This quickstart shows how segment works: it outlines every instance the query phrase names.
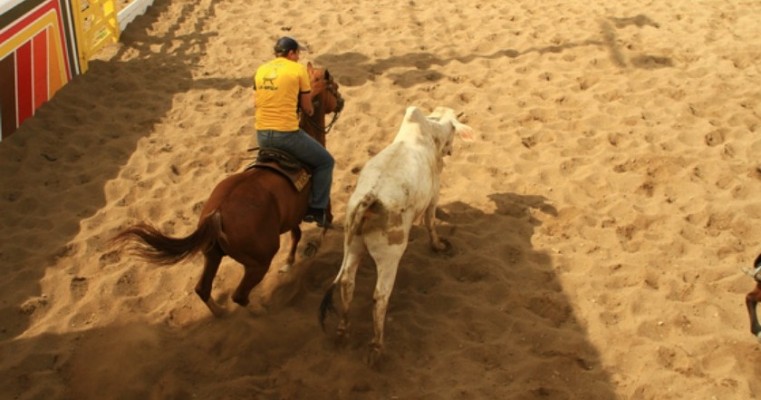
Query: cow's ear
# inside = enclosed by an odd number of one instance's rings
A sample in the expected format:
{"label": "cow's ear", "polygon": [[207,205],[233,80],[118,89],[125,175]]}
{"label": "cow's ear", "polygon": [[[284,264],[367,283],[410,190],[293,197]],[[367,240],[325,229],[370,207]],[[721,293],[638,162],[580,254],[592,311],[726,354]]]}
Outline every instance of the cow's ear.
{"label": "cow's ear", "polygon": [[453,121],[453,126],[454,124],[455,131],[460,137],[462,139],[469,142],[475,140],[474,133],[473,129],[469,126],[461,123],[457,121]]}

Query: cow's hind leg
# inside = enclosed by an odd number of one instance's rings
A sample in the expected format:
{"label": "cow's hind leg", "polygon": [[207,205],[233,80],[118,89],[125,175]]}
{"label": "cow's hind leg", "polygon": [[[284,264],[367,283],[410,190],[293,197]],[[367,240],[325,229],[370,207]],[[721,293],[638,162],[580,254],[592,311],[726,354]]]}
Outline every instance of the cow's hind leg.
{"label": "cow's hind leg", "polygon": [[223,309],[211,297],[211,292],[213,281],[216,275],[222,258],[224,254],[218,245],[214,245],[213,247],[204,253],[205,262],[202,275],[198,283],[195,288],[196,293],[209,308],[212,313],[218,317],[224,313]]}
{"label": "cow's hind leg", "polygon": [[389,245],[385,243],[380,245],[374,246],[368,243],[368,249],[376,264],[377,268],[377,280],[373,298],[374,300],[373,318],[374,326],[374,336],[370,347],[370,351],[368,357],[368,363],[373,366],[379,361],[383,354],[384,346],[384,332],[385,318],[389,300],[394,284],[400,260],[406,248],[407,241],[405,240],[401,245]]}
{"label": "cow's hind leg", "polygon": [[344,257],[341,269],[342,273],[338,281],[339,287],[340,299],[339,322],[337,328],[337,334],[339,343],[345,341],[348,335],[349,327],[349,323],[348,314],[350,305],[353,299],[357,269],[361,259],[364,248],[361,238],[355,236],[350,244],[346,244]]}
{"label": "cow's hind leg", "polygon": [[440,252],[448,251],[451,247],[451,246],[447,241],[440,238],[436,230],[435,225],[436,198],[431,203],[426,209],[424,213],[424,223],[426,227],[429,234],[430,242],[431,246],[435,251]]}

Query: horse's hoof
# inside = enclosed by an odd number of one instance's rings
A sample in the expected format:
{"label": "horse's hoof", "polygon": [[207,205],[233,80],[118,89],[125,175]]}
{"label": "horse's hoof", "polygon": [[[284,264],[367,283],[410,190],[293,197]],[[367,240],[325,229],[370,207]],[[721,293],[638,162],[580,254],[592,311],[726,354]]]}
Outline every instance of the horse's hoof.
{"label": "horse's hoof", "polygon": [[234,295],[232,298],[233,302],[237,304],[242,307],[246,307],[249,305],[250,301],[248,297],[249,296],[242,297],[244,296],[238,296]]}
{"label": "horse's hoof", "polygon": [[214,300],[209,299],[206,303],[205,303],[215,317],[219,318],[223,317],[226,313],[225,309],[217,304]]}
{"label": "horse's hoof", "polygon": [[245,308],[250,314],[251,315],[255,317],[260,317],[265,315],[268,314],[268,308],[266,304],[261,303],[257,303],[255,304],[251,304]]}
{"label": "horse's hoof", "polygon": [[761,342],[761,331],[759,331],[756,335],[757,339],[759,342],[760,344]]}
{"label": "horse's hoof", "polygon": [[310,241],[311,242],[308,242],[303,251],[303,256],[307,258],[312,257],[316,254],[319,249],[319,245],[314,242]]}

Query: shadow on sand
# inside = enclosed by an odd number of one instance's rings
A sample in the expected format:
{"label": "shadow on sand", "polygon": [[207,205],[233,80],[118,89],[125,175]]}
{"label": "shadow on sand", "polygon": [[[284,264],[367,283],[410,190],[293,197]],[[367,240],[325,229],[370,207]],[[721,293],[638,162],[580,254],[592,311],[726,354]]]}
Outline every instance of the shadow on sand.
{"label": "shadow on sand", "polygon": [[[46,302],[38,283],[48,268],[73,251],[68,243],[78,234],[81,221],[94,215],[105,203],[103,188],[129,159],[137,144],[171,109],[173,96],[197,88],[226,89],[249,86],[249,78],[219,79],[193,79],[192,68],[202,55],[211,33],[151,38],[147,29],[169,5],[158,0],[147,15],[135,22],[124,36],[125,47],[138,53],[130,62],[92,62],[88,74],[76,78],[0,145],[0,209],[0,263],[5,267],[0,308],[0,354],[13,368],[3,373],[0,385],[9,395],[30,398],[102,398],[101,393],[119,393],[119,398],[202,398],[224,392],[231,398],[260,394],[265,398],[333,398],[347,392],[366,399],[430,393],[434,399],[440,385],[456,384],[459,379],[483,379],[483,389],[476,393],[461,393],[462,398],[577,398],[615,399],[613,386],[559,282],[548,255],[532,247],[531,240],[539,221],[531,216],[534,209],[552,216],[552,208],[536,197],[502,193],[491,196],[498,210],[490,215],[461,202],[442,206],[443,233],[458,249],[452,257],[430,256],[422,228],[415,228],[407,255],[403,259],[389,311],[388,357],[382,370],[352,378],[353,360],[360,360],[371,329],[370,306],[375,269],[366,260],[358,273],[354,345],[337,365],[328,339],[320,333],[315,314],[324,287],[337,270],[342,254],[340,235],[331,235],[318,258],[309,262],[302,289],[282,308],[258,319],[242,313],[220,320],[208,319],[182,329],[136,322],[75,332],[18,338],[29,326],[34,310]],[[608,34],[598,40],[522,50],[503,50],[493,54],[443,58],[430,53],[412,53],[373,62],[358,52],[317,57],[346,85],[356,86],[397,66],[415,68],[397,77],[405,88],[443,76],[431,68],[455,61],[467,63],[480,58],[514,58],[530,52],[559,52],[574,46],[605,46],[616,59],[615,39]],[[202,9],[200,0],[183,2],[183,18],[197,20],[200,28],[214,9]],[[430,364],[432,372],[423,379],[405,374],[408,365]],[[484,372],[477,377],[458,375],[456,362],[480,366]],[[500,240],[495,254],[484,254],[481,248],[483,240]],[[43,197],[29,198],[27,188],[45,188]],[[95,165],[105,151],[112,157],[108,165]],[[619,24],[614,21],[602,26],[614,33]],[[312,374],[296,375],[304,362]],[[441,334],[467,341],[436,340]],[[160,80],[170,71],[181,79]],[[516,385],[531,388],[529,392],[514,392]],[[52,388],[65,390],[59,393],[35,392]],[[513,364],[510,360],[532,360]],[[667,59],[655,64],[670,65]]]}
{"label": "shadow on sand", "polygon": [[[644,53],[627,57],[618,38],[618,30],[633,26],[640,28],[649,27],[657,29],[661,26],[643,14],[634,17],[622,18],[611,17],[599,20],[599,32],[593,38],[580,41],[572,41],[562,44],[521,49],[503,49],[490,54],[478,54],[460,55],[453,57],[442,57],[429,52],[413,52],[381,59],[373,60],[363,54],[355,52],[321,55],[316,58],[317,62],[329,68],[339,79],[339,83],[348,86],[360,86],[380,76],[387,76],[394,80],[395,85],[406,88],[429,82],[437,81],[446,77],[434,68],[454,62],[467,64],[480,59],[491,60],[505,58],[517,58],[533,53],[543,54],[558,53],[571,49],[583,47],[597,47],[605,50],[615,65],[623,69],[629,68],[654,69],[674,66],[671,58]],[[408,68],[402,72],[388,72],[400,68]]]}

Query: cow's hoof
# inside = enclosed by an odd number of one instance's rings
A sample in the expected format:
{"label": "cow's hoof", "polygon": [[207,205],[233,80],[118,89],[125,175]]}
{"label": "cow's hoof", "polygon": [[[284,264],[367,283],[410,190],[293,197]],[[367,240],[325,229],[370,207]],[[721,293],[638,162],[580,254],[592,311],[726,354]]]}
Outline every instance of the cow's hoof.
{"label": "cow's hoof", "polygon": [[432,244],[433,250],[437,253],[450,256],[454,254],[454,250],[452,245],[448,240],[441,238],[438,243]]}
{"label": "cow's hoof", "polygon": [[375,368],[379,367],[381,361],[383,357],[383,350],[381,345],[373,344],[370,347],[367,358],[367,364],[371,367]]}
{"label": "cow's hoof", "polygon": [[335,344],[336,348],[341,349],[346,348],[349,341],[349,339],[348,332],[340,330],[337,330],[337,335],[335,338]]}

